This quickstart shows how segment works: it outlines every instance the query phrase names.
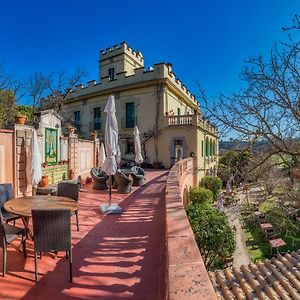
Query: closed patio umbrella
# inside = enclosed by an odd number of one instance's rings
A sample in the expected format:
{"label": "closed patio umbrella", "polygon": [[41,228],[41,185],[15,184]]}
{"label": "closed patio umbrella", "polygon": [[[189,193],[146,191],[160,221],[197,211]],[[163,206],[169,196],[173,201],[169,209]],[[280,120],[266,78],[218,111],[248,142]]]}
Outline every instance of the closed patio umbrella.
{"label": "closed patio umbrella", "polygon": [[226,184],[226,194],[230,194],[232,191],[229,179]]}
{"label": "closed patio umbrella", "polygon": [[102,166],[102,171],[104,171],[109,177],[110,182],[109,187],[109,205],[100,205],[100,210],[101,208],[102,213],[121,213],[122,211],[120,207],[116,204],[111,204],[111,197],[112,175],[116,174],[117,167],[117,163],[116,158],[118,150],[118,124],[117,119],[115,113],[116,112],[114,95],[109,97],[106,105],[104,111],[107,114],[105,128],[105,141],[106,157],[104,162]]}
{"label": "closed patio umbrella", "polygon": [[42,161],[42,157],[38,142],[37,133],[35,129],[33,131],[30,147],[29,150],[27,157],[27,163],[26,167],[27,171],[27,182],[31,184],[34,189],[36,189],[42,177],[42,165],[41,167]]}
{"label": "closed patio umbrella", "polygon": [[135,153],[135,162],[139,165],[143,162],[143,158],[141,152],[141,147],[140,134],[137,126],[135,126],[134,131],[134,137]]}
{"label": "closed patio umbrella", "polygon": [[104,145],[102,142],[99,148],[98,157],[98,167],[102,167],[106,157],[105,152]]}

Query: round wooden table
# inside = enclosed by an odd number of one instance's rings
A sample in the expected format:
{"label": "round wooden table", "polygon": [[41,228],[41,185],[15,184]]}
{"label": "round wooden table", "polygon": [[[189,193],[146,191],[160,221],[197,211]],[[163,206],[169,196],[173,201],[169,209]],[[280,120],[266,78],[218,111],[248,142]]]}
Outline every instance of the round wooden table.
{"label": "round wooden table", "polygon": [[66,208],[71,210],[71,212],[75,212],[78,207],[76,201],[70,198],[66,197],[57,196],[41,195],[34,196],[29,196],[12,199],[6,202],[5,202],[4,206],[5,210],[11,213],[21,216],[25,227],[29,235],[32,237],[31,231],[28,225],[29,219],[32,215],[32,209],[51,209]]}
{"label": "round wooden table", "polygon": [[31,217],[31,209],[48,209],[67,208],[74,212],[77,208],[77,203],[75,200],[65,197],[58,196],[40,195],[35,196],[31,196],[23,197],[12,199],[6,202],[5,202],[4,206],[5,210],[14,214],[19,215],[22,217]]}

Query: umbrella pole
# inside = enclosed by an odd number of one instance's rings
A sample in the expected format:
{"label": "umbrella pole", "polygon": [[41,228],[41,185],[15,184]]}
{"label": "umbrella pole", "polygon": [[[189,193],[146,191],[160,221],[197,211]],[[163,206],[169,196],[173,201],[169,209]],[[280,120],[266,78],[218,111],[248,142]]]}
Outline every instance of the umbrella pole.
{"label": "umbrella pole", "polygon": [[109,207],[111,204],[111,197],[112,183],[112,175],[110,175],[109,178]]}

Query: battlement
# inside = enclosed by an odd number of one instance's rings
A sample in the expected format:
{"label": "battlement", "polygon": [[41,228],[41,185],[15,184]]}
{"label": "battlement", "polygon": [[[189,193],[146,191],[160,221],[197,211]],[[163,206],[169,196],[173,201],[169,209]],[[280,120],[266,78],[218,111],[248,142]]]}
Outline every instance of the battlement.
{"label": "battlement", "polygon": [[140,51],[136,51],[132,48],[125,42],[123,42],[118,45],[115,45],[111,47],[104,50],[104,49],[100,51],[100,60],[102,61],[106,59],[110,58],[114,56],[122,54],[126,54],[132,58],[141,62],[142,64],[144,60],[143,55]]}
{"label": "battlement", "polygon": [[173,87],[174,91],[183,95],[181,97],[189,100],[191,104],[198,107],[199,104],[196,98],[176,76],[172,69],[172,64],[162,62],[154,65],[146,70],[143,68],[138,68],[134,70],[134,74],[128,75],[126,71],[117,73],[115,79],[112,81],[110,81],[108,76],[103,77],[99,83],[94,80],[88,82],[87,85],[78,84],[72,92],[68,98],[79,97],[93,93],[103,91],[107,89],[119,88],[123,86],[126,86],[134,84],[143,83],[147,81],[162,80],[166,80],[170,82]]}

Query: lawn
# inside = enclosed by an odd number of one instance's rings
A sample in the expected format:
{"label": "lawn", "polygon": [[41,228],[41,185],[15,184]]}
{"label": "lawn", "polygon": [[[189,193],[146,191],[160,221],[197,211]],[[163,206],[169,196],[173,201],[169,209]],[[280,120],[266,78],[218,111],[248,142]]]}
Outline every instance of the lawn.
{"label": "lawn", "polygon": [[245,230],[245,234],[246,246],[248,250],[249,255],[252,262],[260,261],[271,257],[271,250],[269,245],[265,238],[265,237],[261,229],[257,226],[254,226],[248,225],[243,229]]}
{"label": "lawn", "polygon": [[[280,237],[286,242],[286,246],[279,249],[284,252],[298,250],[300,247],[300,224],[289,218],[286,216],[284,209],[278,207],[273,199],[271,199],[261,204],[259,210],[265,213],[267,217],[268,222],[272,224],[278,237]],[[265,237],[263,232],[255,221],[252,216],[248,214],[249,215],[244,216],[244,228],[246,245],[251,259],[251,261],[255,262],[259,260],[263,260],[271,257],[271,249],[268,241]]]}

